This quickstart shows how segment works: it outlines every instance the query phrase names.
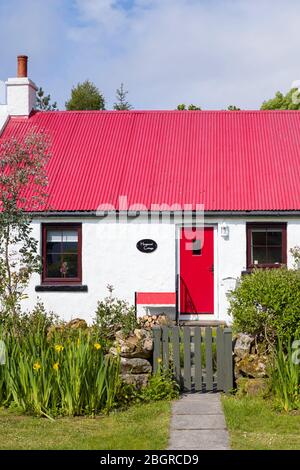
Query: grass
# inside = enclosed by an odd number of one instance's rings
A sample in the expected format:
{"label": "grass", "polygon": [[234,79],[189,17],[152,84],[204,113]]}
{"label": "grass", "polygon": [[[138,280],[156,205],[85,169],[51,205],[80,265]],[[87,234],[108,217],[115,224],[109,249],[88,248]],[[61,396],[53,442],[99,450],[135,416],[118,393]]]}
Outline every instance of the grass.
{"label": "grass", "polygon": [[170,403],[162,401],[154,403],[135,405],[125,411],[112,413],[108,416],[102,416],[94,418],[62,418],[51,421],[47,419],[17,414],[13,411],[0,409],[0,450],[40,449],[45,450],[63,449],[68,450],[75,450],[79,449],[86,450],[158,450],[166,448],[169,433]]}
{"label": "grass", "polygon": [[300,413],[289,413],[276,411],[270,401],[259,398],[247,397],[243,398],[229,397],[223,397],[223,406],[227,424],[230,433],[231,443],[231,448],[237,450],[298,450],[300,447]]}

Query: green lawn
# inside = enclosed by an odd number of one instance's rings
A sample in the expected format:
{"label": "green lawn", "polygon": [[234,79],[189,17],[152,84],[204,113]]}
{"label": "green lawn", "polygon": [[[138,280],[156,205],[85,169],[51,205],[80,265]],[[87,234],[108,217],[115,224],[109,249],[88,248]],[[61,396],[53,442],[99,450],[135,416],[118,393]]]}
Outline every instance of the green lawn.
{"label": "green lawn", "polygon": [[42,418],[20,415],[8,410],[0,409],[0,449],[72,449],[119,450],[157,450],[166,448],[169,430],[170,408],[170,402],[158,402],[147,404],[135,405],[125,411],[112,413],[112,415],[94,418],[63,418],[52,421]]}
{"label": "green lawn", "polygon": [[222,400],[226,419],[230,434],[231,440],[231,449],[242,450],[261,450],[265,449],[272,450],[285,450],[300,449],[300,413],[288,414],[275,411],[271,403],[266,400],[250,397],[241,398],[229,397],[224,396]]}

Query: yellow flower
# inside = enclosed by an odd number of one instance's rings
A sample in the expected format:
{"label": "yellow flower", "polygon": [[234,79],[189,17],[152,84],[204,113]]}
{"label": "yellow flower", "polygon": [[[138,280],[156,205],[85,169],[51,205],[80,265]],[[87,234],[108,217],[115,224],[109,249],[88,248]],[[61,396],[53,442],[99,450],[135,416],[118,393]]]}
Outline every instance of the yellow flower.
{"label": "yellow flower", "polygon": [[101,345],[99,343],[95,343],[94,346],[95,349],[97,350],[101,349]]}
{"label": "yellow flower", "polygon": [[121,347],[118,345],[116,349],[118,354],[122,353],[121,352]]}
{"label": "yellow flower", "polygon": [[62,351],[63,351],[64,347],[62,345],[58,344],[56,345],[55,346],[55,351],[59,353]]}
{"label": "yellow flower", "polygon": [[39,362],[35,362],[33,365],[33,369],[36,371],[39,371],[41,368],[41,364]]}
{"label": "yellow flower", "polygon": [[157,360],[158,363],[161,363],[162,361],[161,357],[160,359],[159,357]]}
{"label": "yellow flower", "polygon": [[53,364],[53,369],[57,371],[59,368],[59,363],[57,362]]}

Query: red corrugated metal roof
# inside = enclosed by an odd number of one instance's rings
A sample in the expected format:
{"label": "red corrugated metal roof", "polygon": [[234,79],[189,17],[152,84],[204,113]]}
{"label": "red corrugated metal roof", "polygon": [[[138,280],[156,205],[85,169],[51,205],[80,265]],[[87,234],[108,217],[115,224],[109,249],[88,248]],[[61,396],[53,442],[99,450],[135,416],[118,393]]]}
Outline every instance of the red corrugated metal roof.
{"label": "red corrugated metal roof", "polygon": [[85,112],[36,112],[29,118],[10,118],[0,140],[13,136],[20,137],[33,128],[46,131],[52,138],[52,158],[48,165],[49,185],[49,205],[52,211],[83,211],[96,210],[100,204],[109,203],[118,207],[118,196],[128,196],[128,204],[143,203],[148,209],[153,204],[204,204],[206,211],[247,211],[300,210],[300,112],[294,111],[137,111],[125,112],[107,111]]}

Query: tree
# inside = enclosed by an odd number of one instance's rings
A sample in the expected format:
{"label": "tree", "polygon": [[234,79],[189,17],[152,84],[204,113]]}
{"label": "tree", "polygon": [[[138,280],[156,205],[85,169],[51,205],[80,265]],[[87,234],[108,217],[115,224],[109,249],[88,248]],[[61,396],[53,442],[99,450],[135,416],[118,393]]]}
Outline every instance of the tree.
{"label": "tree", "polygon": [[229,105],[227,109],[227,110],[232,111],[239,111],[242,110],[238,107],[234,105]]}
{"label": "tree", "polygon": [[180,104],[177,106],[177,110],[183,111],[186,110],[192,111],[197,110],[201,110],[201,107],[197,106],[192,104],[188,105],[188,107],[184,104]]}
{"label": "tree", "polygon": [[119,87],[116,91],[116,100],[117,100],[114,104],[113,108],[116,110],[129,110],[133,109],[133,106],[128,102],[126,98],[128,93],[128,91],[124,90],[124,85],[125,84],[121,83],[120,88]]}
{"label": "tree", "polygon": [[261,110],[277,110],[275,109],[284,110],[300,110],[300,93],[297,88],[293,88],[288,91],[285,95],[279,91],[275,93],[275,97],[269,100],[263,102],[262,107],[261,105]]}
{"label": "tree", "polygon": [[45,96],[44,90],[40,87],[37,92],[36,108],[39,110],[44,111],[54,111],[58,110],[56,102],[52,103],[50,102],[51,98],[50,94],[46,95]]}
{"label": "tree", "polygon": [[87,80],[82,83],[78,83],[77,86],[72,88],[71,93],[71,97],[65,104],[67,110],[105,110],[105,101],[104,97],[97,87],[91,82],[91,81]]}
{"label": "tree", "polygon": [[1,316],[16,315],[20,310],[20,304],[32,273],[40,271],[41,265],[40,257],[37,253],[38,242],[32,235],[31,217],[28,211],[34,211],[43,209],[47,200],[46,189],[47,185],[46,164],[50,156],[48,150],[49,142],[47,136],[34,132],[21,139],[12,138],[0,144],[0,298]]}

